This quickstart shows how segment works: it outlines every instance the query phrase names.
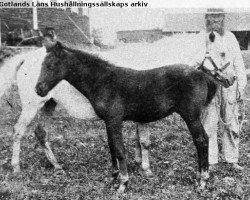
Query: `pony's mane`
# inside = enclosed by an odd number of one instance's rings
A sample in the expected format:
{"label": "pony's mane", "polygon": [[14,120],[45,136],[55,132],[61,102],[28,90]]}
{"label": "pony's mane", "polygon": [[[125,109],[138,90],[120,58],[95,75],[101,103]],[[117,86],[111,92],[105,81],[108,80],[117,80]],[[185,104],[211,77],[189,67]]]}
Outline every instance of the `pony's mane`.
{"label": "pony's mane", "polygon": [[64,45],[63,43],[62,45],[63,49],[71,53],[72,53],[76,54],[76,56],[81,58],[82,57],[83,57],[88,60],[92,60],[92,61],[94,60],[100,63],[111,66],[115,66],[115,65],[108,61],[102,58],[96,53],[88,52],[84,50],[75,49]]}
{"label": "pony's mane", "polygon": [[217,83],[212,79],[213,78],[207,75],[207,79],[206,80],[208,87],[208,91],[206,103],[206,106],[210,104],[213,98],[214,97],[218,87],[218,83]]}

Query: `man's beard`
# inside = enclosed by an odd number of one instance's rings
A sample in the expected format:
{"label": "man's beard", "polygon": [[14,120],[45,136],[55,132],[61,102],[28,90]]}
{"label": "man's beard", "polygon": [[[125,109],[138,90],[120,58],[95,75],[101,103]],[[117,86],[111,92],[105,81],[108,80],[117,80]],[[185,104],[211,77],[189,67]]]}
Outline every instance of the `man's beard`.
{"label": "man's beard", "polygon": [[219,35],[223,36],[224,34],[224,30],[225,32],[224,28],[224,24],[216,24],[210,25],[212,24],[207,24],[206,28],[207,32],[211,32],[214,31],[218,33]]}

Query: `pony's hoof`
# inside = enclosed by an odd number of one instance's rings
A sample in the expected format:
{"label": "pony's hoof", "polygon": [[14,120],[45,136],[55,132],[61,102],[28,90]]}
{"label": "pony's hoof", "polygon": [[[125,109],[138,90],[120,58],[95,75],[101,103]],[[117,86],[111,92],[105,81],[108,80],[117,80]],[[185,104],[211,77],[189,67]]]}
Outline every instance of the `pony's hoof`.
{"label": "pony's hoof", "polygon": [[139,165],[140,166],[142,162],[142,159],[140,158],[135,157],[135,161],[136,165]]}
{"label": "pony's hoof", "polygon": [[23,174],[20,170],[19,172],[14,172],[10,174],[10,178],[12,178],[18,180],[23,178]]}
{"label": "pony's hoof", "polygon": [[124,194],[126,187],[126,185],[124,184],[120,184],[118,189],[117,190],[117,195],[119,195]]}
{"label": "pony's hoof", "polygon": [[18,165],[19,166],[14,166],[13,169],[13,174],[17,174],[17,175],[21,173],[20,166]]}
{"label": "pony's hoof", "polygon": [[209,173],[208,171],[204,171],[202,172],[198,175],[199,183],[197,189],[198,192],[201,192],[205,190],[207,182],[210,176],[209,177]]}
{"label": "pony's hoof", "polygon": [[112,172],[112,175],[113,181],[117,180],[119,175],[119,170],[116,170]]}
{"label": "pony's hoof", "polygon": [[206,182],[205,181],[201,181],[198,186],[197,188],[197,192],[203,192],[205,190],[206,186]]}
{"label": "pony's hoof", "polygon": [[146,177],[146,178],[150,179],[154,177],[154,176],[153,172],[149,169],[148,169],[144,171],[144,173]]}
{"label": "pony's hoof", "polygon": [[62,176],[66,175],[65,171],[62,169],[55,169],[54,174],[54,176]]}
{"label": "pony's hoof", "polygon": [[154,178],[154,175],[152,171],[150,170],[152,169],[145,169],[147,170],[140,169],[139,172],[140,175],[147,178],[147,179],[151,179]]}

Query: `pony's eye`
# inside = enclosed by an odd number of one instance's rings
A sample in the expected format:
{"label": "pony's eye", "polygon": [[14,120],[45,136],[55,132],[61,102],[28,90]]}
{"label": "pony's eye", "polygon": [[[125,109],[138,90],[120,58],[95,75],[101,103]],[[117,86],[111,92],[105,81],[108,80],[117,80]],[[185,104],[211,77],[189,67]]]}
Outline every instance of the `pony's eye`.
{"label": "pony's eye", "polygon": [[60,61],[58,61],[53,65],[57,66],[60,65]]}
{"label": "pony's eye", "polygon": [[222,58],[223,57],[224,59],[225,55],[225,52],[221,52],[220,54]]}
{"label": "pony's eye", "polygon": [[53,66],[49,64],[48,66],[47,64],[47,68],[50,70],[53,69]]}

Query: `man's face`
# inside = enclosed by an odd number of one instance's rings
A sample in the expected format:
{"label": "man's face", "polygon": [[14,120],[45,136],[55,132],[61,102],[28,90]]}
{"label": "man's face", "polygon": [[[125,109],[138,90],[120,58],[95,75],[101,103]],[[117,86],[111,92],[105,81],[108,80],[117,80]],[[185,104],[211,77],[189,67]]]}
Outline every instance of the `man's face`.
{"label": "man's face", "polygon": [[223,35],[224,31],[224,14],[207,14],[206,17],[206,27],[208,32],[215,31],[219,33],[221,35]]}

